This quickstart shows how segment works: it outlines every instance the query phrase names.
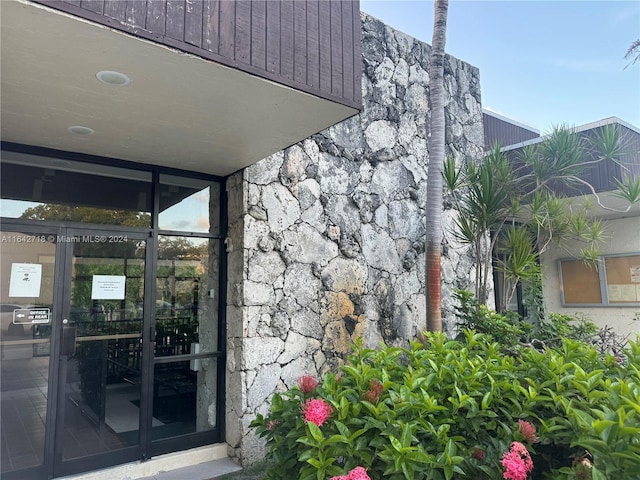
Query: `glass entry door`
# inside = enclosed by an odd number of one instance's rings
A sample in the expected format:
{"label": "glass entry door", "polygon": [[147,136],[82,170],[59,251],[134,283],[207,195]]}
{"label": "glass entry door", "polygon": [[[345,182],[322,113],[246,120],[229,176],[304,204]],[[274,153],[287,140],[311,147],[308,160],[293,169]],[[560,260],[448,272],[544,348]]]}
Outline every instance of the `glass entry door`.
{"label": "glass entry door", "polygon": [[46,478],[46,465],[50,457],[46,447],[49,443],[47,425],[50,421],[52,412],[50,379],[52,368],[52,327],[59,310],[60,291],[56,288],[55,275],[60,265],[60,252],[56,243],[57,230],[25,227],[15,228],[3,226],[0,235],[0,269],[2,276],[0,283],[0,312],[1,320],[0,343],[1,369],[0,398],[1,468],[0,477],[9,479],[12,472],[31,472],[31,476],[22,478]]}
{"label": "glass entry door", "polygon": [[140,458],[142,408],[144,408],[145,360],[148,356],[143,341],[145,282],[146,241],[144,236],[128,234],[105,234],[99,231],[68,230],[59,245],[64,247],[66,264],[64,305],[62,309],[61,344],[59,367],[58,422],[56,428],[55,476],[113,464],[115,456],[121,461]]}
{"label": "glass entry door", "polygon": [[61,227],[44,227],[4,224],[0,233],[1,262],[0,309],[2,324],[0,333],[1,377],[0,391],[1,477],[5,479],[42,479],[63,476],[143,458],[144,446],[153,421],[148,413],[150,373],[153,351],[150,335],[143,337],[145,298],[152,298],[145,290],[145,268],[148,252],[146,237],[143,233],[107,234],[99,230],[78,230]]}
{"label": "glass entry door", "polygon": [[4,480],[41,480],[75,474],[220,441],[224,422],[225,291],[226,256],[224,251],[226,198],[218,178],[177,174],[153,167],[138,169],[112,159],[87,162],[67,158],[66,154],[32,147],[3,145],[0,175],[2,182],[0,193],[0,313],[3,321],[0,336],[1,369],[0,476]]}

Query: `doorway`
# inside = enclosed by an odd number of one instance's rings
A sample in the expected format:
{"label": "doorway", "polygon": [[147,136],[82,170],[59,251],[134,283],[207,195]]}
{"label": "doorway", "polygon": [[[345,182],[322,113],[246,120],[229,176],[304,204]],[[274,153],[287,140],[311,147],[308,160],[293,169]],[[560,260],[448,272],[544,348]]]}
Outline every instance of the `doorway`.
{"label": "doorway", "polygon": [[224,413],[224,288],[224,235],[221,219],[225,197],[217,179],[193,177],[183,172],[129,169],[124,165],[105,165],[3,153],[0,246],[0,313],[3,321],[0,333],[1,475],[3,479],[43,479],[70,475],[218,442],[223,437]]}
{"label": "doorway", "polygon": [[147,372],[145,366],[144,309],[147,242],[143,235],[130,232],[116,235],[97,230],[12,228],[4,223],[1,231],[3,284],[1,293],[2,327],[0,346],[2,358],[2,477],[13,471],[32,470],[33,477],[58,476],[111,464],[114,458],[135,459],[140,457],[142,408],[148,403],[144,397]]}

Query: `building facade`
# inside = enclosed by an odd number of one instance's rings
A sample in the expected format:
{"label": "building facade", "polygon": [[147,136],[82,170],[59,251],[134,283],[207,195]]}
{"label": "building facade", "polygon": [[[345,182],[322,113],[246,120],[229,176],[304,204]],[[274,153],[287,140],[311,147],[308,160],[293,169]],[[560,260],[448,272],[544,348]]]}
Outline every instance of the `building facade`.
{"label": "building facade", "polygon": [[[606,237],[599,246],[599,256],[595,264],[588,264],[580,260],[582,245],[580,241],[553,243],[540,255],[542,278],[542,293],[546,310],[550,312],[581,316],[602,328],[609,328],[622,337],[635,337],[640,331],[640,230],[640,203],[631,204],[619,195],[617,180],[623,181],[627,178],[637,178],[640,173],[640,129],[614,116],[606,119],[575,127],[571,130],[583,147],[583,168],[579,175],[584,184],[570,185],[566,183],[553,185],[555,193],[569,199],[568,206],[581,212],[586,205],[587,216],[605,224]],[[497,144],[518,166],[518,155],[528,146],[533,146],[544,141],[544,137],[535,129],[485,110],[484,115],[485,143],[488,147]],[[603,160],[589,148],[591,141],[603,135],[604,129],[613,127],[619,131],[618,148],[622,154],[616,161],[609,159]],[[520,296],[507,308],[523,312],[525,307]],[[504,281],[496,271],[496,290],[503,288]]]}
{"label": "building facade", "polygon": [[[243,462],[251,462],[262,455],[261,442],[247,426],[257,413],[266,413],[271,393],[293,386],[302,374],[318,376],[340,365],[357,337],[373,349],[383,342],[391,344],[415,337],[426,328],[424,231],[428,148],[428,68],[430,47],[365,15],[362,21],[363,112],[231,176],[226,184],[229,196],[228,295],[227,441]],[[478,69],[447,55],[445,69],[447,152],[458,160],[481,160],[484,147]],[[448,327],[453,327],[453,291],[457,288],[473,290],[475,262],[471,250],[455,244],[447,234],[443,258],[443,316]],[[445,230],[451,225],[452,210],[444,210]]]}
{"label": "building facade", "polygon": [[[259,458],[263,448],[248,426],[257,413],[266,411],[272,392],[292,385],[301,374],[318,375],[341,364],[351,341],[360,336],[367,345],[398,342],[414,336],[424,328],[424,202],[427,176],[429,47],[359,12],[357,2],[160,2],[104,1],[28,2],[2,2],[1,314],[2,478],[58,478],[125,464],[128,478],[136,478],[168,466],[156,460],[164,454],[214,449],[247,464]],[[458,159],[482,157],[483,140],[478,69],[449,56],[445,68],[448,152]],[[469,288],[474,266],[473,255],[456,245],[446,244],[444,268],[445,315],[453,311],[449,299],[453,288]],[[203,461],[199,453],[185,461]]]}

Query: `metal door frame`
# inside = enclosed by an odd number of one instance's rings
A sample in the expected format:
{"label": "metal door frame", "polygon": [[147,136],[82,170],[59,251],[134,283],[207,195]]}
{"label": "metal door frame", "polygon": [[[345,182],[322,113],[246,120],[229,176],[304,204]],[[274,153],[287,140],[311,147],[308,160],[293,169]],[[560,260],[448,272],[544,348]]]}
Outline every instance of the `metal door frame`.
{"label": "metal door frame", "polygon": [[[43,463],[39,466],[3,474],[8,480],[17,479],[41,479],[45,474],[49,479],[53,461],[54,425],[56,421],[57,407],[58,364],[54,359],[58,358],[60,349],[61,322],[57,320],[60,316],[63,294],[62,282],[55,282],[53,289],[53,299],[51,315],[51,330],[49,339],[50,345],[47,396],[47,411],[45,425],[45,432],[43,458]],[[39,225],[33,222],[26,222],[3,220],[1,230],[3,232],[18,232],[30,235],[36,235],[61,236],[64,228],[47,225]],[[59,247],[56,242],[54,265],[54,278],[61,278],[64,274],[64,249]]]}
{"label": "metal door frame", "polygon": [[63,281],[59,282],[62,289],[61,298],[61,313],[57,323],[58,336],[55,361],[56,373],[56,414],[50,466],[48,473],[50,478],[74,474],[138,460],[145,458],[149,443],[149,431],[151,427],[150,404],[150,394],[147,387],[150,382],[150,377],[153,353],[150,324],[152,316],[148,312],[152,305],[152,296],[149,289],[154,285],[152,271],[148,264],[153,249],[150,246],[151,231],[135,232],[128,230],[119,231],[116,226],[78,228],[74,226],[61,228],[62,234],[66,237],[125,235],[131,240],[145,241],[144,293],[142,335],[142,357],[141,366],[139,444],[111,452],[106,452],[69,460],[63,460],[63,443],[65,412],[65,390],[67,357],[62,354],[60,346],[62,342],[62,319],[69,318],[71,299],[73,248],[76,242],[64,242],[59,249],[64,250]]}
{"label": "metal door frame", "polygon": [[[105,234],[117,232],[135,238],[146,239],[143,327],[143,358],[141,374],[149,380],[141,385],[140,440],[137,457],[130,459],[127,455],[119,456],[119,451],[101,455],[110,456],[109,461],[87,457],[66,462],[55,472],[57,476],[87,471],[132,461],[145,460],[153,456],[223,441],[225,437],[226,353],[226,319],[227,253],[223,242],[227,235],[228,221],[228,203],[225,185],[226,178],[161,166],[147,165],[121,160],[5,142],[0,142],[2,150],[47,157],[113,166],[152,173],[152,184],[153,205],[151,210],[152,220],[150,227],[134,227],[111,225],[86,225],[81,222],[45,220],[31,220],[1,217],[2,230],[15,230],[33,234],[70,235],[74,232],[91,232]],[[151,435],[153,382],[151,378],[154,367],[155,277],[158,247],[157,238],[158,234],[208,238],[219,242],[219,282],[217,294],[220,299],[218,306],[218,343],[216,355],[219,359],[216,402],[217,420],[215,429],[182,436],[152,441]],[[165,174],[212,181],[219,184],[219,215],[220,231],[214,234],[162,230],[158,228],[160,174]],[[60,374],[62,331],[61,319],[65,292],[70,291],[70,269],[72,255],[67,252],[71,247],[61,245],[56,249],[55,278],[50,341],[49,374],[44,460],[42,466],[6,474],[6,480],[24,480],[54,478],[54,466],[56,429],[60,422],[58,410],[61,378]]]}

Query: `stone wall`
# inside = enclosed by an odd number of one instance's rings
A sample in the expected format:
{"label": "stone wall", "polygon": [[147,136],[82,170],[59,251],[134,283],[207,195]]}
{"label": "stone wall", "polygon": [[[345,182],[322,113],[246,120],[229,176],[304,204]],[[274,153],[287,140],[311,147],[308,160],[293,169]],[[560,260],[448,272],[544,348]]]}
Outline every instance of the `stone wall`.
{"label": "stone wall", "polygon": [[[354,339],[361,336],[366,346],[376,347],[381,342],[400,343],[426,328],[424,248],[428,120],[428,66],[430,47],[363,14],[363,112],[250,167],[229,178],[228,305],[227,439],[231,450],[245,464],[260,458],[264,451],[248,425],[257,413],[266,413],[272,393],[293,386],[302,374],[318,375],[341,364]],[[449,56],[445,65],[446,114],[448,154],[477,161],[482,156],[483,136],[478,69]],[[443,250],[443,316],[446,327],[451,328],[452,288],[473,288],[475,262],[470,251],[446,241]],[[445,210],[444,220],[449,225],[452,213]]]}

